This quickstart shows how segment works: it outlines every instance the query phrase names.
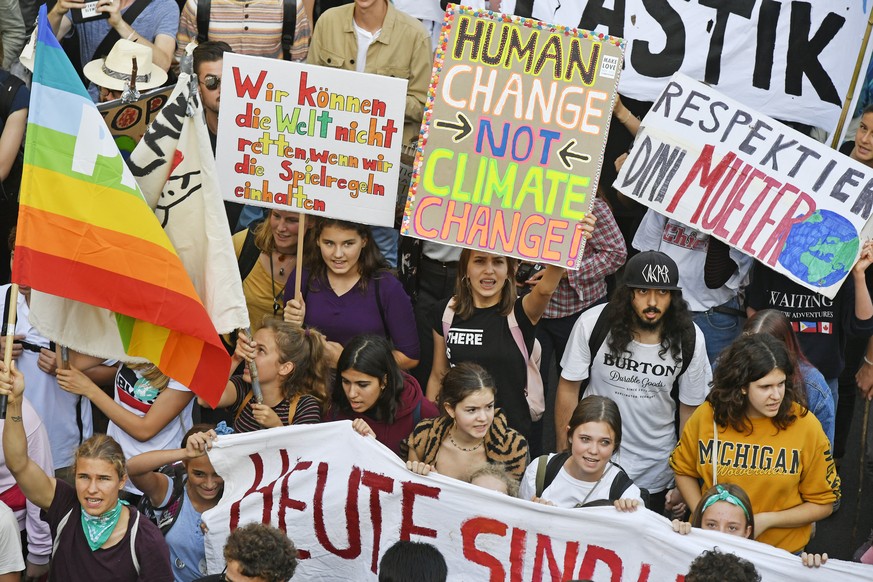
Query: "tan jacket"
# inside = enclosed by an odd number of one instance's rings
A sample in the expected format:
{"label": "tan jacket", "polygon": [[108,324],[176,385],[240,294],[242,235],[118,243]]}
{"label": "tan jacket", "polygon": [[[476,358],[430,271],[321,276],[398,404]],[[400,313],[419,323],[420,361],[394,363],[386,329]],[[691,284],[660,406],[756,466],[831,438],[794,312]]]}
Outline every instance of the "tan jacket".
{"label": "tan jacket", "polygon": [[[367,55],[365,72],[404,79],[408,79],[403,136],[403,144],[417,141],[421,124],[426,96],[430,82],[433,60],[430,37],[419,21],[404,13],[397,10],[390,2],[379,38],[370,46]],[[353,22],[354,3],[327,10],[318,20],[310,44],[307,63],[356,71],[357,39]]]}

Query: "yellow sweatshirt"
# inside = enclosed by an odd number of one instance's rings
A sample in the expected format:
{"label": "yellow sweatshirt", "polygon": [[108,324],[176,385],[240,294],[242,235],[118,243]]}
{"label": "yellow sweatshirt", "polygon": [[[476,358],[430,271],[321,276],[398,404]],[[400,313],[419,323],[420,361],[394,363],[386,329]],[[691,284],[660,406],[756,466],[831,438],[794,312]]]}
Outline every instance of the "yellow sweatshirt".
{"label": "yellow sweatshirt", "polygon": [[[750,419],[753,428],[750,434],[738,432],[730,427],[718,427],[718,482],[736,484],[744,489],[750,497],[755,514],[790,509],[804,502],[826,505],[835,503],[840,497],[840,482],[833,460],[829,442],[818,421],[811,413],[800,417],[801,407],[795,403],[791,410],[798,418],[786,430],[778,430],[769,418]],[[703,479],[701,493],[712,487],[713,439],[713,409],[708,401],[699,406],[686,425],[679,443],[671,455],[670,464],[676,474]],[[759,536],[757,540],[794,553],[802,550],[810,539],[812,524],[796,528],[771,528]]]}

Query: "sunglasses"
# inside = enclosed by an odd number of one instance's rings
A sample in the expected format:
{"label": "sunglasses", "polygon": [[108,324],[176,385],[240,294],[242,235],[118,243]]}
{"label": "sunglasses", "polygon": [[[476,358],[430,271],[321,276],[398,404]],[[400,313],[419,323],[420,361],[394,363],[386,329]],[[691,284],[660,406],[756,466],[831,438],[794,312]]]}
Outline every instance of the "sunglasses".
{"label": "sunglasses", "polygon": [[214,75],[206,75],[201,81],[204,86],[209,90],[215,90],[219,88],[221,84],[221,77]]}

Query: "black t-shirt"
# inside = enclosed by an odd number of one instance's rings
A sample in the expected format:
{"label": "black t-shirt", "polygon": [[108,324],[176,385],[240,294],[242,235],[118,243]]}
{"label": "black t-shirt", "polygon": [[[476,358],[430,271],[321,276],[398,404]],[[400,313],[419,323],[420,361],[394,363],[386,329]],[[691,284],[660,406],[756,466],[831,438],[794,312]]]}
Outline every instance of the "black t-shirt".
{"label": "black t-shirt", "polygon": [[[446,349],[449,363],[453,366],[463,362],[475,362],[487,370],[495,380],[497,391],[495,406],[504,410],[510,427],[530,439],[531,419],[525,395],[527,376],[526,370],[527,364],[512,336],[507,317],[499,315],[499,305],[487,308],[475,309],[471,319],[461,320],[456,314],[450,327],[449,336],[446,340]],[[535,327],[530,321],[524,311],[521,297],[515,302],[514,311],[529,354],[532,350],[535,337]],[[434,313],[433,330],[443,337],[442,317],[449,299],[438,304]]]}

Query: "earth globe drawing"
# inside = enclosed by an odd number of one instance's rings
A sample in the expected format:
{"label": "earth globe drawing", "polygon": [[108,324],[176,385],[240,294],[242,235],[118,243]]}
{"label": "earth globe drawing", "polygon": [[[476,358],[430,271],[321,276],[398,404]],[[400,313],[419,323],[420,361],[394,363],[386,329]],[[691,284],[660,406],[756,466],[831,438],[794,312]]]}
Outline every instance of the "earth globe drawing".
{"label": "earth globe drawing", "polygon": [[850,221],[836,213],[828,210],[818,209],[805,220],[792,226],[778,261],[781,265],[797,278],[817,287],[828,287],[839,282],[848,275],[858,254],[860,242],[856,229]]}

